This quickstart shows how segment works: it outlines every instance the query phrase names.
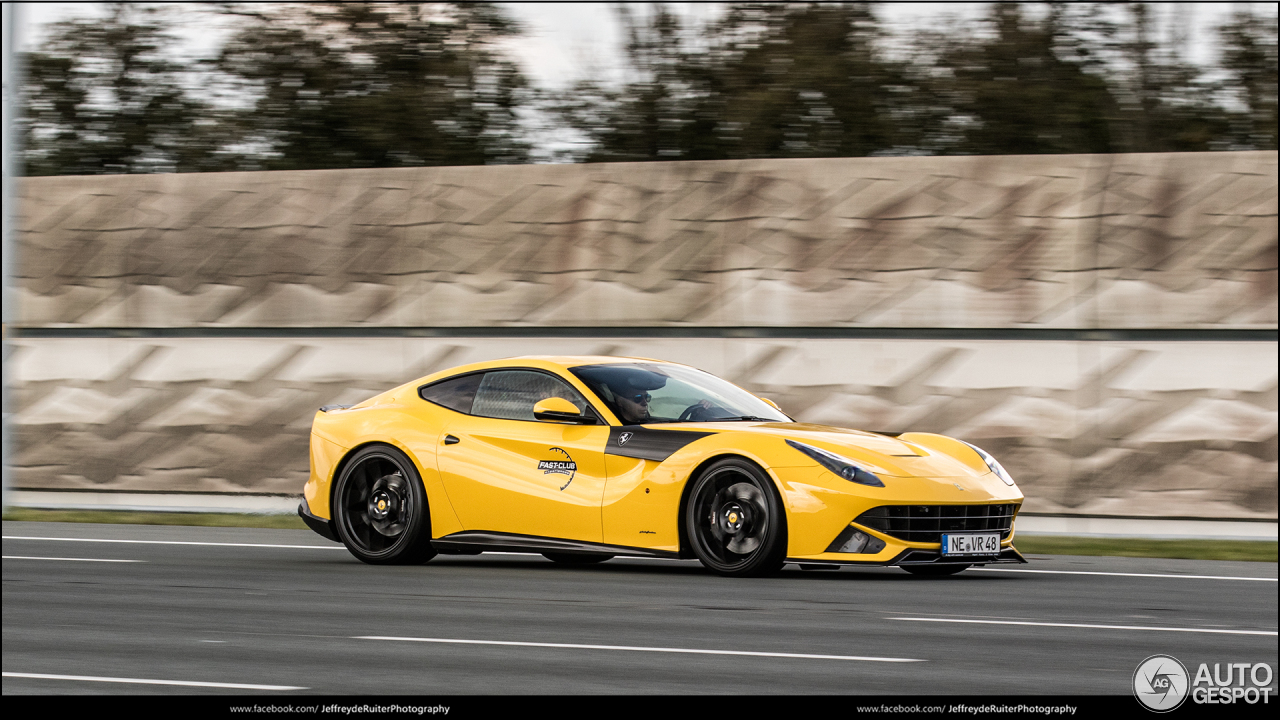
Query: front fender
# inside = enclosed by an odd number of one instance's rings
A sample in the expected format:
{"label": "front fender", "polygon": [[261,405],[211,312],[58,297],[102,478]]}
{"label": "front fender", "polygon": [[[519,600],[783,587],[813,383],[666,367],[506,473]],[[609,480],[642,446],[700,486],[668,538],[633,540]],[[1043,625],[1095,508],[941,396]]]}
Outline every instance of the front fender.
{"label": "front fender", "polygon": [[664,489],[665,507],[661,510],[678,525],[671,528],[671,534],[683,537],[683,511],[691,481],[702,467],[725,457],[741,457],[759,466],[773,482],[781,498],[786,520],[789,556],[822,552],[836,535],[840,533],[867,503],[866,495],[858,491],[859,486],[837,477],[788,446],[781,438],[729,431],[706,436],[686,446],[652,468],[650,476],[659,482],[654,484]]}

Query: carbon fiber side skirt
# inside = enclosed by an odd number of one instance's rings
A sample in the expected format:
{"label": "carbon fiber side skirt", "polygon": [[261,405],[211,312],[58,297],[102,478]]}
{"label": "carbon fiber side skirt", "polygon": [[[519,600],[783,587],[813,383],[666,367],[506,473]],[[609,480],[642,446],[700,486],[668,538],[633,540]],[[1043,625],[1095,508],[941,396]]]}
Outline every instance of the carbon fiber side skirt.
{"label": "carbon fiber side skirt", "polygon": [[619,556],[648,557],[670,559],[678,559],[678,554],[674,552],[545,537],[486,531],[463,531],[432,540],[433,547],[443,552],[465,554],[488,551],[522,552],[535,553],[550,552],[572,554],[605,554]]}

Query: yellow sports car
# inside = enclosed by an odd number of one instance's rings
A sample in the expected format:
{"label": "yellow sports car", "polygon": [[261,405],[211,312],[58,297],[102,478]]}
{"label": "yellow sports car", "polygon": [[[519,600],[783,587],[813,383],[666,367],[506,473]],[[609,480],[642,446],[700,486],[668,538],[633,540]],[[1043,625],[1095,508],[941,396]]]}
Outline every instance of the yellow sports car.
{"label": "yellow sports car", "polygon": [[433,374],[351,406],[325,405],[314,418],[310,443],[310,476],[299,513],[311,528],[367,563],[421,563],[439,554],[474,554],[488,550],[540,553],[560,563],[594,563],[618,556],[697,558],[711,571],[728,576],[757,576],[775,572],[788,562],[811,570],[842,565],[897,566],[916,574],[947,575],[981,563],[1026,562],[1012,545],[1014,519],[1024,497],[995,458],[962,441],[930,433],[881,434],[795,422],[772,402],[687,365],[640,358],[533,356],[472,364]]}

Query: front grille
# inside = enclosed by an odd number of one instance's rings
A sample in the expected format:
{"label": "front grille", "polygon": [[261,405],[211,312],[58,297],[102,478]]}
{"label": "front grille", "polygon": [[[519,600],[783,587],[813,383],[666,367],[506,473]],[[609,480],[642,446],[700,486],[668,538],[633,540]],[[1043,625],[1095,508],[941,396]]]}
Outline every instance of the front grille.
{"label": "front grille", "polygon": [[994,504],[990,505],[897,505],[876,507],[865,512],[856,518],[856,523],[898,539],[911,542],[940,543],[942,533],[970,531],[999,531],[1002,540],[1009,537],[1017,508],[1017,504]]}

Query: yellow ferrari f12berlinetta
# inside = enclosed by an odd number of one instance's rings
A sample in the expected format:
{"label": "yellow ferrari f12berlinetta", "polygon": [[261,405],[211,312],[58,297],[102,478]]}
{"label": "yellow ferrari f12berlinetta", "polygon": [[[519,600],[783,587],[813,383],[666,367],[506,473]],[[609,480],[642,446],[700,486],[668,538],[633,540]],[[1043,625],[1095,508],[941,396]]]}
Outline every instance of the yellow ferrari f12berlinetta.
{"label": "yellow ferrari f12berlinetta", "polygon": [[310,440],[310,473],[299,514],[310,527],[368,564],[421,563],[439,554],[474,554],[487,551],[540,553],[559,563],[596,563],[617,556],[696,558],[709,570],[727,576],[758,576],[778,571],[787,562],[810,568],[833,565],[897,566],[915,574],[948,575],[975,565],[1025,561],[1013,545],[1013,523],[1024,496],[993,456],[963,441],[931,433],[884,434],[795,422],[771,401],[687,365],[642,358],[531,356],[465,365],[421,378],[351,406],[325,405],[314,418]]}

